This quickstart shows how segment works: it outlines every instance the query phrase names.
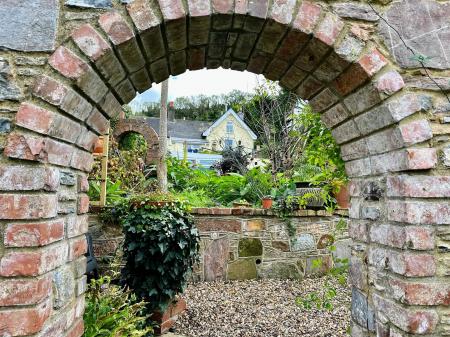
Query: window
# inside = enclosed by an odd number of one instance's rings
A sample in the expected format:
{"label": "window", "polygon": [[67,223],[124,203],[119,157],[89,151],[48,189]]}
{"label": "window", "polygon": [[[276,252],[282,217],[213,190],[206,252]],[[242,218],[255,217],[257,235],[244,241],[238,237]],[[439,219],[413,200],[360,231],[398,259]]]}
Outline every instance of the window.
{"label": "window", "polygon": [[200,148],[198,145],[188,145],[188,147],[187,151],[190,153],[198,153]]}
{"label": "window", "polygon": [[232,121],[228,121],[230,122],[227,122],[226,131],[228,133],[233,133],[234,131],[234,126]]}
{"label": "window", "polygon": [[233,140],[231,139],[225,139],[225,148],[232,148],[233,146]]}

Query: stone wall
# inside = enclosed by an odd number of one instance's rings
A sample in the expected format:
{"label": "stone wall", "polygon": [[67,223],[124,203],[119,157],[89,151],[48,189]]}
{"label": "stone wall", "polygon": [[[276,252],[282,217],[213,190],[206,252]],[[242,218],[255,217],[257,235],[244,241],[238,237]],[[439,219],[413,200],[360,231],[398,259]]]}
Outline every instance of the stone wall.
{"label": "stone wall", "polygon": [[[110,119],[120,114],[123,105],[154,84],[189,70],[224,68],[261,74],[308,100],[339,144],[351,183],[350,234],[353,240],[351,274],[353,289],[352,336],[443,336],[450,334],[449,290],[450,264],[450,112],[449,83],[450,0],[376,0],[372,1],[262,0],[1,0],[0,5],[0,216],[0,289],[8,289],[0,294],[0,330],[11,336],[82,336],[83,287],[74,287],[82,279],[83,254],[86,247],[83,234],[87,227],[86,177],[92,166],[92,149],[98,137],[108,129]],[[24,295],[23,289],[40,289],[39,296]]]}
{"label": "stone wall", "polygon": [[[325,272],[332,264],[332,259],[328,247],[332,244],[337,222],[341,220],[347,222],[347,218],[328,214],[324,211],[298,211],[292,216],[285,219],[275,216],[272,212],[261,209],[201,208],[193,211],[196,223],[201,235],[201,252],[200,262],[194,273],[194,280],[203,281],[252,279],[257,278],[265,278],[300,279]],[[350,244],[348,238],[348,233],[344,231],[336,234],[337,253],[339,258],[350,258]],[[316,269],[312,268],[312,260],[322,260],[322,267]]]}
{"label": "stone wall", "polygon": [[[298,279],[323,273],[332,266],[332,258],[328,247],[333,243],[336,247],[335,258],[350,258],[350,242],[347,230],[337,231],[335,226],[340,220],[347,224],[347,215],[329,214],[324,211],[300,210],[285,220],[266,210],[246,208],[195,208],[192,212],[201,237],[200,263],[196,265],[193,275],[193,281],[235,280],[263,278],[287,278]],[[89,231],[93,238],[93,248],[101,270],[107,271],[109,264],[115,256],[120,256],[121,245],[123,241],[120,225],[103,223],[95,212],[89,215]],[[316,269],[312,268],[312,260],[321,260],[323,267]]]}

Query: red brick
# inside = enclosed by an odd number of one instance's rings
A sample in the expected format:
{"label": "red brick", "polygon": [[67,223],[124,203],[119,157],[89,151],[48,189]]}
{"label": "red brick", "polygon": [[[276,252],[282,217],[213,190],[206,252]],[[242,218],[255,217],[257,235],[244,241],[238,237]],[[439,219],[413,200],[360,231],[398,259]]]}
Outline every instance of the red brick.
{"label": "red brick", "polygon": [[0,275],[5,277],[16,276],[36,276],[41,275],[58,267],[66,262],[67,254],[67,243],[61,243],[46,248],[29,252],[11,252],[4,255],[0,261]]}
{"label": "red brick", "polygon": [[89,198],[87,195],[83,194],[78,197],[78,214],[83,214],[88,212],[89,210]]}
{"label": "red brick", "polygon": [[69,245],[69,261],[71,261],[83,255],[87,252],[87,245],[86,238],[84,235],[74,239],[70,240]]}
{"label": "red brick", "polygon": [[86,123],[96,131],[100,134],[102,135],[106,134],[109,128],[109,122],[107,118],[101,113],[96,109],[95,108],[87,120]]}
{"label": "red brick", "polygon": [[370,232],[370,237],[371,241],[381,244],[403,249],[424,250],[433,250],[435,245],[434,240],[434,231],[431,227],[419,226],[399,226],[384,224],[379,225],[372,225]]}
{"label": "red brick", "polygon": [[100,16],[99,23],[102,28],[111,40],[115,45],[119,45],[127,41],[133,39],[134,35],[133,31],[122,16],[116,11],[109,11]]}
{"label": "red brick", "polygon": [[413,308],[411,309],[402,307],[402,306],[392,301],[385,299],[374,293],[373,298],[375,308],[383,313],[391,322],[404,331],[411,333],[426,334],[434,332],[439,320],[438,314],[433,310],[426,310]]}
{"label": "red brick", "polygon": [[355,90],[369,80],[369,77],[364,69],[358,64],[352,64],[347,70],[336,78],[332,83],[333,87],[335,88],[338,93],[344,96]]}
{"label": "red brick", "polygon": [[7,144],[4,150],[4,154],[9,157],[22,159],[29,160],[39,160],[39,154],[43,151],[45,144],[45,138],[41,137],[34,137],[17,133],[11,133],[7,140]]}
{"label": "red brick", "polygon": [[71,51],[65,47],[61,46],[51,55],[49,59],[49,63],[53,68],[59,72],[64,76],[71,79],[77,79],[81,77],[90,67]]}
{"label": "red brick", "polygon": [[333,45],[340,33],[344,27],[343,21],[337,16],[330,13],[327,13],[323,21],[319,23],[318,27],[315,32],[315,37],[328,45]]}
{"label": "red brick", "polygon": [[399,128],[405,145],[410,145],[423,142],[432,138],[433,136],[432,130],[428,121],[424,119],[422,120],[418,120],[405,124],[400,125]]}
{"label": "red brick", "polygon": [[57,199],[56,195],[43,194],[41,195],[28,195],[6,194],[0,194],[0,219],[27,219],[50,218],[56,216],[57,212]]}
{"label": "red brick", "polygon": [[417,170],[430,169],[434,167],[437,163],[437,154],[436,149],[430,148],[418,148],[416,149],[407,149],[406,152],[407,158],[408,168],[412,170]]}
{"label": "red brick", "polygon": [[303,1],[300,6],[299,11],[295,20],[293,24],[294,29],[302,31],[306,33],[311,33],[319,20],[322,9],[319,5],[312,3],[308,1]]}
{"label": "red brick", "polygon": [[205,55],[206,51],[205,48],[190,48],[188,52],[188,69],[193,70],[200,70],[204,68],[205,66]]}
{"label": "red brick", "polygon": [[294,14],[295,10],[295,6],[297,2],[296,0],[274,0],[272,6],[271,11],[271,15],[270,15],[272,19],[284,25],[287,25],[291,23],[293,14]]}
{"label": "red brick", "polygon": [[77,46],[82,50],[84,54],[88,56],[91,60],[96,61],[107,52],[111,50],[111,48],[109,45],[95,29],[89,24],[85,24],[75,30],[72,34],[72,38]]}
{"label": "red brick", "polygon": [[59,181],[60,175],[57,169],[48,167],[12,165],[10,166],[6,166],[0,167],[0,190],[7,191],[7,190],[16,191],[37,190],[56,191],[59,186]]}
{"label": "red brick", "polygon": [[387,64],[387,60],[386,59],[377,49],[373,49],[368,53],[366,55],[362,56],[358,62],[361,66],[366,72],[369,76],[372,76],[380,70]]}
{"label": "red brick", "polygon": [[387,179],[387,195],[393,197],[405,197],[428,198],[446,198],[450,197],[450,176],[427,176],[421,175],[419,176],[401,175],[399,176],[389,176]]}
{"label": "red brick", "polygon": [[23,247],[42,246],[47,245],[53,242],[61,240],[64,236],[64,222],[61,220],[37,223],[14,223],[8,225],[5,231],[5,238],[4,242],[5,246],[14,247]]}
{"label": "red brick", "polygon": [[424,305],[433,306],[437,305],[450,306],[450,284],[436,281],[424,283],[416,281],[409,281],[391,278],[389,281],[389,285],[393,294],[393,297],[403,303],[411,305]]}
{"label": "red brick", "polygon": [[81,319],[74,323],[74,324],[69,330],[66,335],[66,337],[80,337],[83,335],[84,331],[84,321]]}
{"label": "red brick", "polygon": [[46,161],[50,163],[59,165],[64,166],[68,166],[70,162],[71,156],[73,150],[72,146],[62,143],[56,141],[52,139],[45,139],[45,147],[43,153],[40,153],[40,160],[45,162]]}
{"label": "red brick", "polygon": [[233,12],[234,6],[234,1],[232,0],[212,0],[212,6],[214,10],[214,12],[222,14],[228,14]]}
{"label": "red brick", "polygon": [[[235,6],[234,13],[243,15],[247,14],[248,6],[248,1],[250,0],[235,0]],[[189,0],[192,1],[196,1],[194,0]]]}
{"label": "red brick", "polygon": [[78,174],[78,192],[88,192],[89,188],[89,183],[86,175],[84,175],[80,174],[79,176]]}
{"label": "red brick", "polygon": [[151,5],[153,4],[145,0],[135,0],[127,5],[127,9],[129,14],[133,21],[137,29],[141,32],[149,29],[153,27],[158,26],[161,22],[160,18],[158,17],[156,9]]}
{"label": "red brick", "polygon": [[24,127],[37,132],[47,134],[50,128],[55,116],[55,114],[47,110],[28,103],[22,103],[16,115],[16,121],[17,125]]}
{"label": "red brick", "polygon": [[450,224],[450,205],[446,202],[434,202],[412,201],[396,201],[392,200],[387,202],[388,218],[389,220],[403,223],[427,225],[446,225]]}
{"label": "red brick", "polygon": [[405,84],[401,75],[396,71],[389,71],[381,76],[377,81],[376,83],[376,87],[379,92],[383,92],[384,94],[391,95],[400,90],[404,87]]}
{"label": "red brick", "polygon": [[300,85],[296,90],[296,92],[301,98],[305,99],[309,99],[313,96],[323,88],[323,84],[312,76],[308,76]]}
{"label": "red brick", "polygon": [[183,18],[186,15],[183,4],[181,0],[158,0],[160,7],[164,20],[174,20]]}
{"label": "red brick", "polygon": [[82,147],[86,150],[90,152],[93,152],[95,144],[97,143],[99,139],[98,135],[92,132],[85,128],[84,127],[81,133],[79,133],[79,136],[77,140],[77,145],[81,146]]}
{"label": "red brick", "polygon": [[84,171],[89,172],[92,168],[93,162],[93,158],[92,154],[84,151],[79,150],[75,150],[74,149],[72,158],[71,163],[70,165],[74,168]]}
{"label": "red brick", "polygon": [[67,94],[68,90],[66,87],[59,82],[47,76],[42,75],[37,77],[34,85],[32,90],[34,95],[43,99],[53,105],[60,106],[64,99]]}
{"label": "red brick", "polygon": [[309,35],[299,31],[291,30],[286,36],[282,42],[277,52],[277,57],[290,62],[294,60],[297,55],[310,39]]}
{"label": "red brick", "polygon": [[47,301],[37,306],[38,307],[16,310],[12,310],[0,311],[1,332],[3,336],[26,336],[34,334],[40,331],[52,312],[51,301]]}
{"label": "red brick", "polygon": [[29,305],[31,305],[39,303],[50,296],[52,292],[52,282],[51,277],[47,276],[39,279],[29,279],[23,280],[7,279],[0,281],[0,306]]}
{"label": "red brick", "polygon": [[349,221],[349,236],[353,239],[358,241],[367,242],[368,242],[368,238],[369,236],[367,223],[358,221],[356,220],[353,220]]}

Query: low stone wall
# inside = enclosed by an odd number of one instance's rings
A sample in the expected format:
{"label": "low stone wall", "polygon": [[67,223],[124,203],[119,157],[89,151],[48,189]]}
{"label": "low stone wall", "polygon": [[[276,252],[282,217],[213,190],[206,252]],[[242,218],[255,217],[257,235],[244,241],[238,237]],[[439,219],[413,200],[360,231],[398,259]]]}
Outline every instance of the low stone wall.
{"label": "low stone wall", "polygon": [[[286,218],[281,218],[269,210],[246,208],[196,208],[191,211],[201,236],[201,249],[200,260],[194,269],[193,281],[233,280],[263,278],[284,278],[299,279],[324,272],[333,264],[329,248],[335,235],[336,257],[341,258],[350,257],[349,239],[346,231],[336,232],[336,226],[339,221],[347,221],[346,212],[342,211],[338,214],[330,214],[324,211],[301,210]],[[96,213],[91,213],[89,219],[89,230],[93,238],[94,253],[101,267],[105,268],[116,253],[120,250],[123,239],[120,226],[111,224],[103,224]],[[322,268],[313,268],[313,260],[322,260]]]}
{"label": "low stone wall", "polygon": [[[303,210],[296,212],[291,216],[284,219],[277,216],[270,211],[261,209],[203,208],[193,209],[193,214],[201,236],[201,251],[200,262],[194,271],[194,281],[233,280],[263,278],[284,278],[299,279],[326,271],[332,264],[332,258],[328,246],[332,244],[333,234],[339,221],[346,221],[346,218],[321,211]],[[348,236],[345,230],[336,236],[336,253],[340,258],[349,257],[350,253]],[[322,260],[322,268],[313,268],[313,260]]]}

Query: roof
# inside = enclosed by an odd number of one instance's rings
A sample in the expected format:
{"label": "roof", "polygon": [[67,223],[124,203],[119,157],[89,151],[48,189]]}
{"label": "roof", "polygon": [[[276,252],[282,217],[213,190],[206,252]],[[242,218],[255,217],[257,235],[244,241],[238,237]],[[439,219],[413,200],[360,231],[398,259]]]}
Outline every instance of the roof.
{"label": "roof", "polygon": [[[176,120],[168,122],[168,136],[172,138],[189,139],[205,139],[202,135],[205,130],[208,129],[212,122],[201,121],[189,120],[176,119]],[[153,117],[144,118],[147,124],[149,124],[159,135],[159,118]]]}
{"label": "roof", "polygon": [[230,115],[232,115],[238,122],[241,126],[243,128],[249,133],[253,140],[256,140],[257,138],[256,134],[252,131],[244,121],[235,113],[233,109],[230,108],[230,109],[217,120],[210,126],[209,126],[207,130],[203,132],[203,136],[208,136],[215,127],[216,127],[224,120]]}

